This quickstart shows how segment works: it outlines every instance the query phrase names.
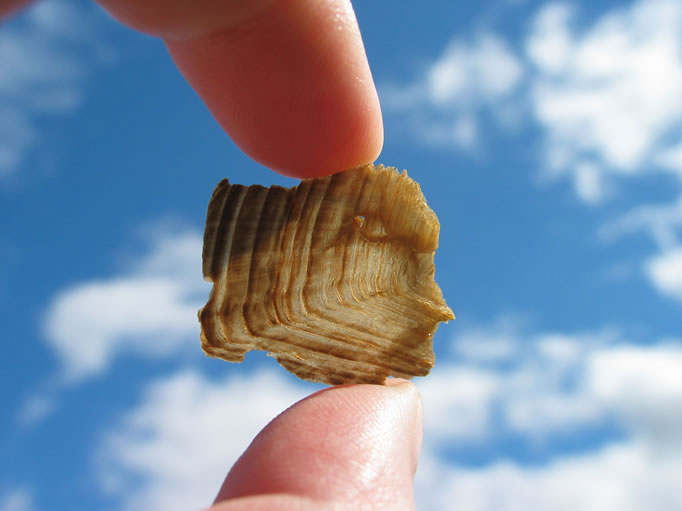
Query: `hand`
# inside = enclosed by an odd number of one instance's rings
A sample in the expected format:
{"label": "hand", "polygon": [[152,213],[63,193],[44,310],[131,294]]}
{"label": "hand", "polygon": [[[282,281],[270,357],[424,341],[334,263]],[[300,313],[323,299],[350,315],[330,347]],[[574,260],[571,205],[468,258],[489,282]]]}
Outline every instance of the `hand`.
{"label": "hand", "polygon": [[[237,145],[255,160],[279,172],[295,177],[319,177],[374,161],[382,147],[383,129],[379,103],[352,8],[346,0],[99,0],[112,15],[129,26],[162,38],[178,67]],[[417,390],[411,383],[396,379],[386,386],[358,385],[331,388],[312,395],[281,414],[260,433],[227,476],[212,511],[256,510],[385,509],[413,509],[412,481],[421,445],[422,405]],[[22,0],[0,0],[0,17],[26,2]]]}

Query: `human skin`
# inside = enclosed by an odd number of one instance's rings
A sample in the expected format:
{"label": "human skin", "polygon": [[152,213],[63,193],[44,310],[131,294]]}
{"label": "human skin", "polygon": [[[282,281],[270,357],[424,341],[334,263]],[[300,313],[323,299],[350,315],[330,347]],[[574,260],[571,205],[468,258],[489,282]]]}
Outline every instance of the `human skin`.
{"label": "human skin", "polygon": [[388,385],[351,385],[326,389],[304,399],[272,421],[255,439],[229,473],[219,493],[213,511],[260,510],[406,510],[414,508],[412,482],[417,465],[422,435],[422,405],[421,398],[414,385],[404,380],[390,380]]}
{"label": "human skin", "polygon": [[[344,0],[102,0],[100,4],[123,24],[163,39],[176,65],[235,143],[251,158],[280,173],[294,177],[319,177],[374,161],[383,145],[383,127],[379,103],[352,6]],[[394,510],[413,509],[412,481],[421,445],[423,404],[415,386],[403,380],[390,380],[388,385],[353,385],[330,388],[309,396],[274,419],[255,439],[227,476],[211,511],[260,510]],[[18,0],[0,0],[0,19],[28,2]]]}

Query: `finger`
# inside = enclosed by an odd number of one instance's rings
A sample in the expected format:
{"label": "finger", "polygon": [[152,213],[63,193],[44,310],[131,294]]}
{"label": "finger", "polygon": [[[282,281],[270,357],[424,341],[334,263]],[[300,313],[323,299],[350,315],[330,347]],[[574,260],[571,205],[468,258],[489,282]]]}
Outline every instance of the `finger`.
{"label": "finger", "polygon": [[229,473],[216,500],[215,511],[268,508],[277,509],[413,509],[412,482],[421,445],[422,419],[421,399],[415,386],[400,379],[391,386],[357,385],[332,388],[317,393],[298,403],[271,422],[255,439]]}
{"label": "finger", "polygon": [[179,0],[101,0],[102,5],[122,21],[136,28],[162,37],[180,70],[236,144],[253,159],[284,174],[300,177],[318,177],[373,161],[377,157],[383,143],[383,129],[379,103],[356,20],[349,0],[262,0],[251,2],[204,0],[197,1]]}

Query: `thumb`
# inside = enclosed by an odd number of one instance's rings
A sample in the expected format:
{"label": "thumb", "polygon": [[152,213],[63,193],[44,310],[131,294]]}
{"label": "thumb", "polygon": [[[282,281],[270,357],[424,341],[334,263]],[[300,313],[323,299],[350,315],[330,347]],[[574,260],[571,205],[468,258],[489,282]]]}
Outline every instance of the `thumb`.
{"label": "thumb", "polygon": [[422,426],[422,402],[416,387],[405,380],[390,380],[389,385],[353,385],[325,389],[301,401],[277,417],[258,435],[227,476],[212,511],[232,511],[240,509],[374,509],[408,510],[414,508],[412,482],[421,446]]}

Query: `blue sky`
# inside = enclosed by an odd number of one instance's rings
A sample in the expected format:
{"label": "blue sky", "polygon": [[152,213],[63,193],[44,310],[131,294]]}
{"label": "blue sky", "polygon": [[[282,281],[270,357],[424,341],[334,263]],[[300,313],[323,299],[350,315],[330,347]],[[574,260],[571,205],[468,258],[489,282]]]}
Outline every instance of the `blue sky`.
{"label": "blue sky", "polygon": [[[415,379],[425,399],[425,439],[415,486],[420,509],[468,511],[550,509],[679,510],[682,467],[682,137],[682,5],[673,0],[554,3],[510,0],[483,2],[358,2],[355,7],[384,112],[386,140],[379,162],[409,170],[442,222],[436,278],[458,320],[441,326],[435,338],[437,366],[429,377]],[[0,511],[190,509],[209,504],[229,467],[257,431],[278,412],[319,387],[299,381],[261,354],[251,353],[241,366],[206,358],[200,352],[196,314],[209,292],[200,275],[201,232],[210,191],[223,176],[241,184],[295,184],[250,161],[233,145],[174,67],[160,42],[117,25],[95,6],[64,0],[47,0],[0,26],[0,295],[2,358],[0,365]],[[198,434],[203,423],[216,424],[215,433]]]}

